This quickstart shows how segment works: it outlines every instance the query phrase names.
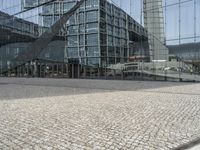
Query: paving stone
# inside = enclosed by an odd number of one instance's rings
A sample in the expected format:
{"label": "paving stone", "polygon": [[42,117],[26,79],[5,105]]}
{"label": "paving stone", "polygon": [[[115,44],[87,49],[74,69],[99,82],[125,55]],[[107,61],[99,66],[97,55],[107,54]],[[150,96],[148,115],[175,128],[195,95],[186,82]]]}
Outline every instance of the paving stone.
{"label": "paving stone", "polygon": [[[147,82],[126,82],[87,80],[79,80],[80,87],[78,87],[77,80],[73,80],[76,87],[73,87],[73,81],[63,80],[52,80],[46,79],[42,80],[38,79],[31,79],[32,82],[25,80],[19,83],[18,79],[6,79],[4,80],[0,79],[0,82],[9,82],[9,84],[0,84],[0,149],[39,149],[75,149],[79,150],[102,149],[116,149],[127,150],[131,149],[151,150],[172,149],[192,141],[200,137],[200,84],[179,83]],[[30,96],[26,93],[27,89],[32,90],[35,95]],[[70,94],[69,91],[74,91],[75,94]],[[120,85],[122,89],[115,87]],[[59,83],[63,86],[58,87]],[[108,87],[114,87],[114,90]],[[19,95],[15,98],[13,95]],[[38,89],[40,91],[37,96]],[[5,97],[8,94],[9,98]],[[54,94],[53,92],[59,92]]]}

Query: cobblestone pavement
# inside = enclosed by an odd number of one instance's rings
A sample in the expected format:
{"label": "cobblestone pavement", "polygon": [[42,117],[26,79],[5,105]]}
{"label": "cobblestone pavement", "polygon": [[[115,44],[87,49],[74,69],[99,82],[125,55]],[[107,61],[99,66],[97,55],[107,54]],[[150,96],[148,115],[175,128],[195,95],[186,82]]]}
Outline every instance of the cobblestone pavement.
{"label": "cobblestone pavement", "polygon": [[130,150],[134,149],[139,150],[157,150],[174,149],[200,138],[200,84],[185,83],[124,81],[75,80],[25,79],[12,79],[0,78],[0,149],[15,149],[19,150],[40,149],[71,149],[80,150],[88,149],[101,150],[105,149],[114,150]]}

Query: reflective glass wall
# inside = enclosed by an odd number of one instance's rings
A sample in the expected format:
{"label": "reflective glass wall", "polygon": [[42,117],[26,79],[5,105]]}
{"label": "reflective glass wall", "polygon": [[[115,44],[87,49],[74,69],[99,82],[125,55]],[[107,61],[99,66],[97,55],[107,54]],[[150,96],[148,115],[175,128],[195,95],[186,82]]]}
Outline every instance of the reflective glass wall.
{"label": "reflective glass wall", "polygon": [[[134,0],[130,0],[126,3],[122,0],[111,0],[111,2],[118,6],[122,8],[142,24],[148,32],[148,41],[149,47],[150,61],[146,62],[143,58],[136,59],[137,57],[133,59],[129,59],[129,63],[125,63],[120,66],[125,78],[134,78],[152,80],[161,80],[184,81],[200,81],[199,74],[200,76],[200,43],[199,39],[200,31],[199,33],[200,25],[200,8],[199,10],[200,5],[198,0],[146,0],[140,1]],[[141,39],[140,44],[144,45],[145,41]],[[136,46],[138,44],[134,44],[130,47]],[[133,12],[137,10],[137,13],[133,13]],[[142,54],[141,50],[138,51]]]}
{"label": "reflective glass wall", "polygon": [[[163,6],[165,24],[166,42],[166,44],[169,50],[169,61],[175,63],[176,63],[177,67],[172,66],[170,70],[176,69],[178,72],[178,76],[184,79],[184,77],[191,78],[189,79],[199,80],[200,70],[200,37],[199,39],[200,33],[200,1],[198,0],[164,0],[163,2],[164,8]],[[169,68],[171,67],[168,64]]]}
{"label": "reflective glass wall", "polygon": [[[71,9],[76,4],[77,0],[59,0],[49,3],[49,0],[16,0],[15,3],[8,3],[8,0],[0,0],[1,18],[1,37],[0,54],[1,75],[12,76],[17,76],[30,75],[42,77],[70,77],[91,78],[139,80],[152,80],[195,81],[199,80],[200,61],[199,56],[200,50],[200,2],[197,0],[145,0],[141,1],[135,0],[128,0],[125,2],[122,0],[86,0],[62,26],[59,26],[59,32],[54,33],[55,24],[61,20],[63,15]],[[26,62],[17,58],[27,54],[28,59],[31,55],[38,56]],[[31,49],[32,53],[23,53]]]}

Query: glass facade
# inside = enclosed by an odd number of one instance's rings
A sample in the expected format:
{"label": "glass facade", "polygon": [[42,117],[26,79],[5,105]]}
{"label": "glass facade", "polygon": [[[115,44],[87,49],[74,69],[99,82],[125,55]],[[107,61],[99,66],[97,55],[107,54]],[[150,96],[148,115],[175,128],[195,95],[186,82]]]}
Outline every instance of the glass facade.
{"label": "glass facade", "polygon": [[[17,0],[13,3],[8,3],[8,0],[0,0],[0,20],[1,30],[0,61],[0,75],[13,76],[28,76],[51,77],[55,76],[70,77],[77,77],[127,79],[169,80],[199,80],[200,62],[200,51],[199,47],[200,39],[200,32],[199,28],[200,18],[200,4],[198,0],[192,0],[188,2],[180,0],[151,0],[149,1],[145,0],[140,5],[144,13],[141,14],[139,23],[132,18],[133,14],[129,14],[118,6],[107,0],[85,0],[83,3],[64,24],[54,36],[46,36],[48,33],[55,32],[55,24],[60,21],[69,10],[76,5],[77,0],[56,0],[53,2],[48,2],[51,0]],[[28,61],[24,61],[19,59],[24,52],[36,48],[35,52],[30,52],[30,55],[38,56]],[[134,1],[130,2],[130,12],[132,7],[139,6]],[[38,41],[40,41],[39,45],[35,46]]]}

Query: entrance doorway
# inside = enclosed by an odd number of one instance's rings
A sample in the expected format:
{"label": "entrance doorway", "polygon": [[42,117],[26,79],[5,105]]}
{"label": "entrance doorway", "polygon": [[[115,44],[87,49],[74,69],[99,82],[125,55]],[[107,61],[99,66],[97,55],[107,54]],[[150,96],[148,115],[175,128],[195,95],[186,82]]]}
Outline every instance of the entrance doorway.
{"label": "entrance doorway", "polygon": [[69,64],[68,66],[68,70],[69,78],[79,78],[80,76],[80,69],[82,67],[78,64]]}

